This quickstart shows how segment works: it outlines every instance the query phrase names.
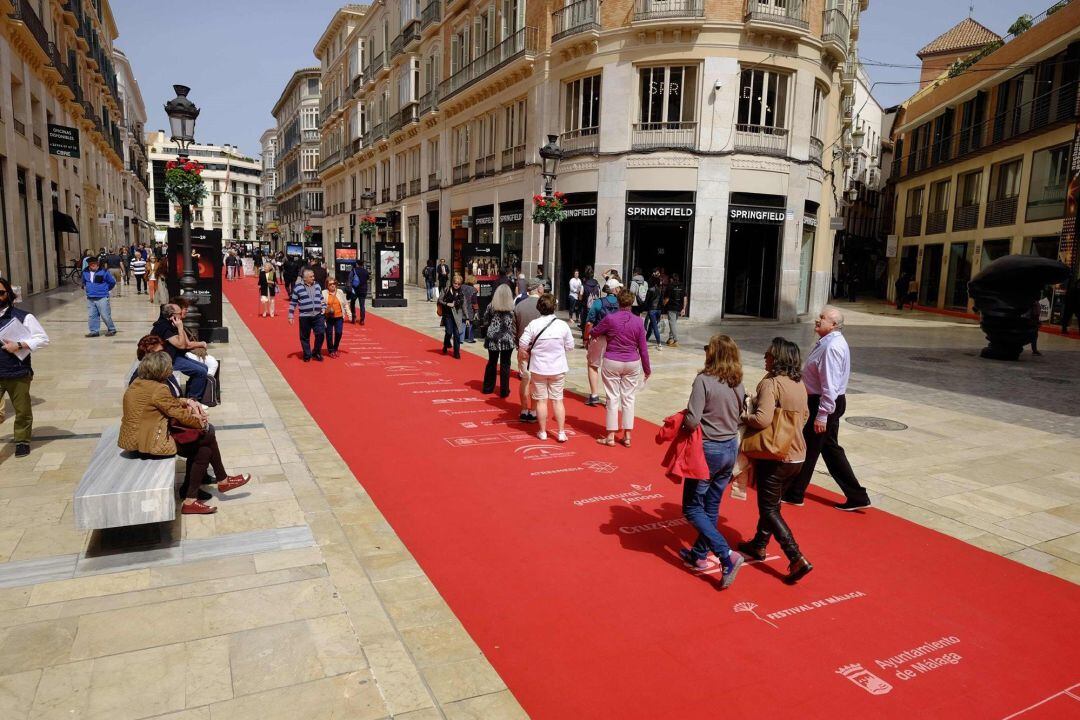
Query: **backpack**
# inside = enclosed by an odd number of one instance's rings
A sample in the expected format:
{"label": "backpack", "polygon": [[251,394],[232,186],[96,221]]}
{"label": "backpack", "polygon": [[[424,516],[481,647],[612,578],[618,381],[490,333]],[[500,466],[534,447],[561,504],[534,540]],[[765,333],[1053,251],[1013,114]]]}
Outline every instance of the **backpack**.
{"label": "backpack", "polygon": [[635,296],[635,300],[634,304],[635,306],[645,301],[648,290],[648,284],[644,281],[632,280],[631,285],[631,291]]}
{"label": "backpack", "polygon": [[[598,305],[594,310],[597,325],[609,314],[618,310],[618,301],[615,296],[610,294],[597,300]],[[606,302],[610,299],[613,302]]]}

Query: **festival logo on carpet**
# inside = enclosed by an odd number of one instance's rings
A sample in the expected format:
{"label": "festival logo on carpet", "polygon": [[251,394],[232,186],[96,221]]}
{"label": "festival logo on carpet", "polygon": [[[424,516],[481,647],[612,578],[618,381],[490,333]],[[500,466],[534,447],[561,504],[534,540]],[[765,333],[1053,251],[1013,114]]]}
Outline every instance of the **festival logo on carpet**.
{"label": "festival logo on carpet", "polygon": [[515,449],[515,454],[520,454],[521,459],[532,461],[537,461],[554,459],[562,457],[570,457],[576,455],[576,452],[562,449],[558,446],[554,446],[538,444],[520,446]]}
{"label": "festival logo on carpet", "polygon": [[862,667],[858,662],[853,664],[844,666],[838,669],[836,673],[843,676],[872,695],[883,695],[889,693],[893,688],[890,684],[876,675]]}
{"label": "festival logo on carpet", "polygon": [[661,499],[665,496],[661,493],[651,493],[651,484],[647,486],[642,486],[632,485],[631,488],[642,488],[644,490],[632,489],[626,492],[616,493],[577,499],[571,501],[574,506],[581,507],[587,505],[606,501],[615,500],[631,505],[647,500]]}
{"label": "festival logo on carpet", "polygon": [[[593,460],[582,463],[582,467],[583,467],[597,473],[606,474],[614,473],[619,467],[610,462]],[[637,490],[638,486],[632,485]]]}
{"label": "festival logo on carpet", "polygon": [[[750,602],[741,602],[736,604],[733,609],[736,612],[751,612],[756,618],[765,622],[775,628],[779,627],[770,621],[787,618],[854,599],[866,597],[866,593],[859,591],[845,593],[833,595],[823,599],[812,601],[788,608],[766,613],[764,619],[752,611],[759,606]],[[773,555],[765,557],[765,561],[776,559],[780,556]]]}

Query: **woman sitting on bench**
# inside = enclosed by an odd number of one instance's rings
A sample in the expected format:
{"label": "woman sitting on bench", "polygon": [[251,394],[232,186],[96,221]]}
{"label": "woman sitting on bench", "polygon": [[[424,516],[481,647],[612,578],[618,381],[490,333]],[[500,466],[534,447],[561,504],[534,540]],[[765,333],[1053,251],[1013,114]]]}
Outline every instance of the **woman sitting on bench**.
{"label": "woman sitting on bench", "polygon": [[181,514],[210,514],[217,511],[216,507],[203,504],[212,496],[201,490],[209,466],[213,466],[219,492],[224,493],[246,484],[250,479],[250,475],[229,476],[224,467],[213,427],[209,424],[204,411],[173,395],[167,383],[172,376],[172,360],[166,352],[147,352],[139,364],[136,379],[128,386],[123,399],[123,411],[118,446],[146,458],[170,457],[178,455],[187,459],[184,482],[180,492],[183,498]]}

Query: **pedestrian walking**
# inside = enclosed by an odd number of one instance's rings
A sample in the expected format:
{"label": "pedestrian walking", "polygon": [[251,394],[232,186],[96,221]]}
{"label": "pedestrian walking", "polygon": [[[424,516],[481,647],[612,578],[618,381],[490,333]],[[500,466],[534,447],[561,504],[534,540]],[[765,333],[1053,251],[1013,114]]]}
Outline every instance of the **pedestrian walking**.
{"label": "pedestrian walking", "polygon": [[123,294],[122,290],[123,272],[121,255],[114,249],[109,249],[105,255],[105,266],[108,272],[112,277],[114,281],[115,292],[117,297],[122,297]]}
{"label": "pedestrian walking", "polygon": [[311,262],[311,268],[314,273],[315,282],[323,289],[327,286],[329,275],[327,268],[322,263],[322,259],[319,257],[314,257]]}
{"label": "pedestrian walking", "polygon": [[592,302],[587,310],[583,333],[583,341],[587,356],[587,376],[590,392],[585,404],[589,406],[595,406],[600,404],[599,392],[601,367],[607,343],[607,336],[593,336],[591,332],[607,315],[618,310],[617,293],[622,286],[617,279],[608,279],[601,290],[601,296]]}
{"label": "pedestrian walking", "polygon": [[683,490],[683,515],[699,533],[693,547],[682,549],[679,553],[687,567],[700,571],[712,568],[706,557],[710,550],[720,563],[723,571],[721,587],[725,589],[733,583],[744,559],[733,552],[718,527],[719,509],[723,494],[730,481],[739,450],[739,427],[744,406],[743,372],[738,346],[728,335],[716,334],[705,348],[705,365],[694,379],[683,420],[683,429],[689,432],[701,429],[704,454],[709,473],[709,478],[685,478]]}
{"label": "pedestrian walking", "polygon": [[434,302],[436,298],[436,270],[434,260],[429,259],[422,271],[423,278],[425,283],[426,299],[429,302]]}
{"label": "pedestrian walking", "polygon": [[596,439],[598,443],[610,446],[615,445],[615,435],[620,429],[623,434],[621,441],[624,446],[631,447],[631,436],[634,425],[635,397],[639,385],[652,374],[643,324],[630,310],[635,296],[623,287],[617,294],[618,311],[608,314],[590,331],[593,337],[606,336],[607,343],[604,353],[601,376],[608,400],[606,410],[606,435]]}
{"label": "pedestrian walking", "polygon": [[906,270],[902,270],[894,284],[895,306],[898,311],[902,311],[905,303],[908,285],[910,281],[910,277]]}
{"label": "pedestrian walking", "polygon": [[284,261],[281,269],[281,273],[287,294],[291,296],[292,290],[298,279],[300,274],[300,263],[292,256],[287,256]]}
{"label": "pedestrian walking", "polygon": [[[810,416],[806,390],[801,380],[801,354],[797,345],[780,337],[773,339],[764,356],[766,375],[758,385],[752,402],[745,415],[747,433],[744,448],[772,445],[767,457],[757,453],[753,460],[754,475],[757,492],[758,520],[754,538],[739,544],[736,548],[752,560],[763,561],[767,558],[767,545],[774,536],[789,562],[789,573],[782,580],[792,585],[812,570],[813,566],[802,554],[790,528],[781,513],[781,497],[800,474],[806,454],[806,443],[801,430]],[[755,441],[752,434],[756,431],[768,436],[768,443]]]}
{"label": "pedestrian walking", "polygon": [[511,354],[517,346],[518,333],[517,333],[512,291],[508,285],[502,283],[495,291],[489,304],[484,312],[483,323],[486,327],[484,346],[488,353],[488,358],[481,391],[486,394],[494,393],[497,368],[499,377],[499,396],[504,399],[510,395],[510,370]]}
{"label": "pedestrian walking", "polygon": [[869,507],[871,503],[866,490],[860,485],[838,440],[840,421],[846,410],[846,391],[850,376],[850,349],[842,333],[844,318],[839,309],[825,305],[815,322],[815,332],[819,337],[808,356],[802,374],[808,397],[809,418],[802,429],[807,448],[805,461],[798,477],[784,493],[783,501],[796,506],[804,505],[805,492],[810,483],[819,456],[823,457],[830,474],[846,497],[845,502],[835,506],[838,510],[851,511]]}
{"label": "pedestrian walking", "polygon": [[475,275],[468,275],[462,285],[463,311],[463,325],[459,330],[462,336],[462,341],[468,343],[475,343],[475,335],[474,326],[478,309],[478,292]]}
{"label": "pedestrian walking", "polygon": [[655,340],[655,349],[660,352],[663,347],[660,329],[661,301],[663,290],[661,283],[659,270],[655,270],[651,278],[643,304],[643,312],[645,316],[645,329],[647,341],[651,333]]}
{"label": "pedestrian walking", "polygon": [[130,285],[130,264],[132,257],[132,255],[129,248],[121,248],[120,255],[120,267],[124,285]]}
{"label": "pedestrian walking", "polygon": [[130,272],[135,278],[136,290],[136,295],[147,293],[146,282],[147,262],[137,251],[129,262]]}
{"label": "pedestrian walking", "polygon": [[[583,315],[592,304],[596,300],[600,298],[601,290],[601,283],[595,278],[593,268],[587,265],[583,272],[582,291],[582,309],[579,313],[579,317]],[[580,324],[584,324],[583,317]]]}
{"label": "pedestrian walking", "polygon": [[274,317],[275,313],[276,297],[277,274],[272,263],[268,260],[263,262],[259,272],[258,279],[260,302],[260,317]]}
{"label": "pedestrian walking", "polygon": [[[291,288],[288,315],[288,323],[292,325],[295,313],[299,318],[299,336],[304,362],[309,362],[312,358],[321,363],[323,359],[322,350],[325,334],[325,305],[321,286],[316,283],[314,272],[310,269],[304,269],[302,276],[302,281],[297,283]],[[314,332],[314,351],[311,345],[311,336]]]}
{"label": "pedestrian walking", "polygon": [[[358,317],[361,325],[366,324],[366,301],[368,296],[370,273],[363,260],[358,260],[353,266],[350,272],[348,282],[351,289],[351,297],[349,298],[350,322],[355,323]],[[356,308],[359,304],[359,314],[357,317]]]}
{"label": "pedestrian walking", "polygon": [[436,267],[436,275],[440,297],[445,292],[449,283],[450,275],[450,269],[445,260],[440,258]]}
{"label": "pedestrian walking", "polygon": [[568,289],[567,304],[568,315],[571,321],[579,322],[579,309],[581,305],[583,286],[579,270],[575,269],[569,281]]}
{"label": "pedestrian walking", "polygon": [[159,257],[156,264],[155,273],[156,280],[155,287],[155,291],[151,298],[151,302],[160,305],[168,302],[168,292],[167,277],[168,271],[166,258]]}
{"label": "pedestrian walking", "polygon": [[688,305],[688,298],[678,273],[671,273],[667,287],[666,296],[663,302],[663,309],[667,316],[669,328],[668,332],[667,345],[671,347],[678,347],[677,321],[679,317],[686,317]]}
{"label": "pedestrian walking", "polygon": [[5,421],[4,396],[10,396],[15,414],[13,429],[13,438],[15,445],[15,458],[25,457],[30,453],[33,427],[33,411],[30,389],[33,378],[32,357],[35,352],[49,344],[49,339],[40,323],[33,314],[15,307],[15,292],[8,278],[0,277],[0,424]]}
{"label": "pedestrian walking", "polygon": [[[534,320],[539,317],[538,302],[539,297],[542,293],[542,286],[533,280],[528,286],[525,298],[515,301],[514,309],[516,333],[515,342],[515,347],[519,346],[521,337],[526,327]],[[519,388],[519,400],[521,408],[518,421],[529,423],[538,421],[537,414],[533,411],[535,406],[530,388],[531,377],[527,364],[523,363],[519,353],[518,360],[518,370],[520,379]]]}
{"label": "pedestrian walking", "polygon": [[1069,328],[1073,317],[1076,316],[1080,326],[1080,281],[1076,276],[1072,276],[1066,285],[1061,320],[1061,333],[1066,337],[1069,333]]}
{"label": "pedestrian walking", "polygon": [[83,284],[87,299],[88,313],[88,332],[86,337],[98,337],[102,320],[107,328],[106,336],[114,336],[117,331],[111,316],[110,292],[117,284],[116,277],[109,271],[100,267],[99,258],[91,257],[88,263],[88,269],[83,272]]}
{"label": "pedestrian walking", "polygon": [[520,361],[530,375],[531,395],[534,400],[539,427],[537,438],[542,441],[547,439],[548,404],[549,400],[556,424],[556,440],[566,443],[564,394],[565,376],[569,369],[566,353],[574,348],[574,340],[569,325],[554,315],[556,304],[554,296],[550,293],[545,293],[536,299],[539,316],[526,326],[518,343]]}
{"label": "pedestrian walking", "polygon": [[353,322],[353,316],[347,302],[346,295],[338,286],[336,279],[330,278],[327,283],[327,288],[322,292],[325,309],[326,343],[328,353],[331,358],[336,358],[342,335],[345,321]]}
{"label": "pedestrian walking", "polygon": [[455,274],[452,283],[440,294],[439,303],[441,310],[441,323],[444,328],[444,335],[442,353],[446,355],[452,343],[453,351],[453,358],[460,359],[461,330],[464,320],[464,297],[461,289],[462,279],[460,275]]}
{"label": "pedestrian walking", "polygon": [[634,297],[633,303],[631,307],[633,314],[640,316],[644,313],[645,309],[644,303],[648,292],[649,286],[640,268],[634,268],[629,286],[629,290]]}

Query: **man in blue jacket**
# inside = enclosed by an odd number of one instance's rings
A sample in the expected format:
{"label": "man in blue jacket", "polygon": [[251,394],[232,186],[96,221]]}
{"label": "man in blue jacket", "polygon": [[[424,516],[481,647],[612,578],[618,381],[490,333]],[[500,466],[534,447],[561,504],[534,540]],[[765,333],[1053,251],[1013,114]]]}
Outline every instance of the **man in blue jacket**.
{"label": "man in blue jacket", "polygon": [[356,323],[356,303],[359,302],[360,310],[359,317],[361,326],[365,324],[366,314],[366,303],[370,273],[363,260],[357,260],[350,272],[349,281],[352,293],[349,303],[352,316],[352,322]]}
{"label": "man in blue jacket", "polygon": [[98,258],[92,256],[89,260],[87,270],[83,272],[84,289],[86,293],[88,309],[88,321],[89,331],[86,337],[99,337],[100,321],[103,320],[107,328],[106,336],[114,336],[117,331],[111,316],[111,309],[109,296],[111,290],[116,284],[116,280],[108,270],[102,269]]}

